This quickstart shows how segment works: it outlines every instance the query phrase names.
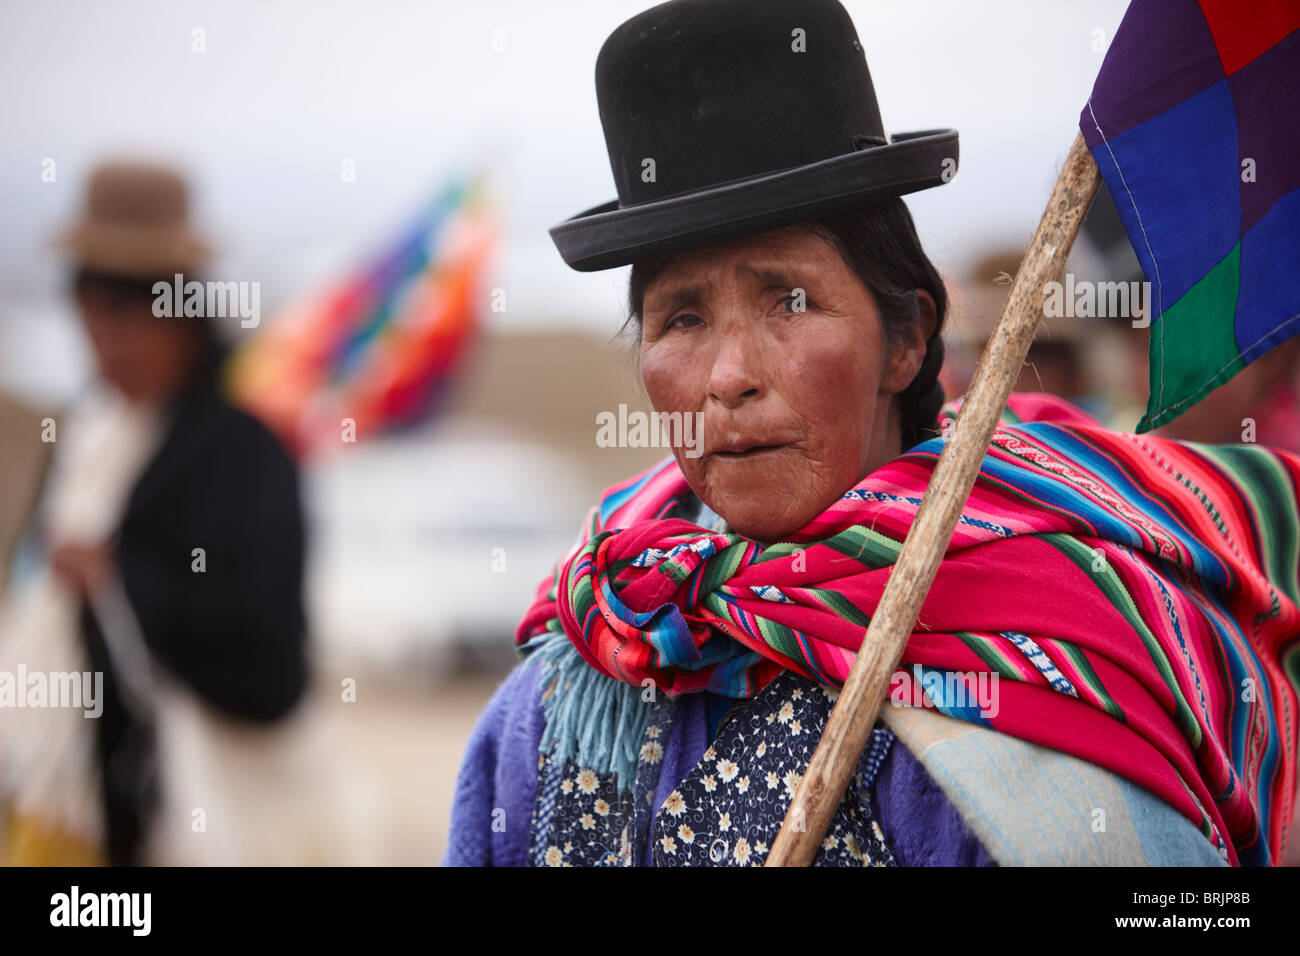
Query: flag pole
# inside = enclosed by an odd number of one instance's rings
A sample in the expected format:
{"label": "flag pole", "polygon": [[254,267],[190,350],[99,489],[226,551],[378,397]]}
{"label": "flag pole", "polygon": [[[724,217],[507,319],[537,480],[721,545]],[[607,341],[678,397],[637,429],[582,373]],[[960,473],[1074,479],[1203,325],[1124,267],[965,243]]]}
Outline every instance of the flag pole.
{"label": "flag pole", "polygon": [[1038,325],[1043,285],[1059,275],[1100,182],[1098,169],[1080,133],[1076,136],[1039,225],[1019,269],[1004,312],[983,353],[956,421],[954,432],[941,453],[917,513],[818,746],[800,782],[765,866],[807,866],[812,862],[857,765],[883,703],[883,699],[973,484]]}

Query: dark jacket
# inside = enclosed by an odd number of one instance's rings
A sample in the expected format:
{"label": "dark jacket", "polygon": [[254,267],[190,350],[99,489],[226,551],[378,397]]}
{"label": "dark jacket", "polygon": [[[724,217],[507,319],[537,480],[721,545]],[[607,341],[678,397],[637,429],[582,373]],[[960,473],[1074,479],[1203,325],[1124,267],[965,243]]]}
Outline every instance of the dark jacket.
{"label": "dark jacket", "polygon": [[[219,351],[206,357],[197,376],[171,406],[172,417],[160,446],[132,489],[115,539],[117,563],[125,591],[154,660],[220,714],[249,721],[273,721],[289,712],[305,691],[308,675],[303,598],[304,528],[296,464],[280,443],[256,419],[226,403],[218,388]],[[83,606],[80,627],[95,670],[104,671],[104,712],[96,724],[106,812],[108,855],[113,865],[135,863],[158,796],[154,764],[156,752],[154,727],[124,707],[121,687],[93,612]],[[206,571],[195,571],[195,548],[204,551]]]}

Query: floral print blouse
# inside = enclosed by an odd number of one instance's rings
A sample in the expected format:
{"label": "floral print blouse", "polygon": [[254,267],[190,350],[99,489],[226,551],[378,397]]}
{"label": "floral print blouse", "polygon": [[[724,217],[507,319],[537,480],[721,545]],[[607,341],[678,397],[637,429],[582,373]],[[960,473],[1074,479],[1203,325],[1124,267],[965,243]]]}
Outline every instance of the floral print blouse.
{"label": "floral print blouse", "polygon": [[[600,775],[569,760],[539,759],[539,780],[531,833],[530,861],[536,866],[755,866],[763,863],[781,826],[803,769],[809,762],[834,701],[831,692],[788,671],[730,713],[700,761],[659,803],[655,801],[664,749],[660,741],[675,703],[664,699],[657,704],[643,739],[634,789],[620,793],[613,775]],[[878,723],[813,864],[818,866],[890,866],[896,864],[873,809],[872,791],[877,772],[894,741],[891,731]]]}

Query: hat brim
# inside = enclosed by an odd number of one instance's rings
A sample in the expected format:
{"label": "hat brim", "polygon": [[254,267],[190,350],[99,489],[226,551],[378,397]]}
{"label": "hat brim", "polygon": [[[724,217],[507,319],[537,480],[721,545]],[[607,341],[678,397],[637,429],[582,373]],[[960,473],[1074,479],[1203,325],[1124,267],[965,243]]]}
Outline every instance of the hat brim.
{"label": "hat brim", "polygon": [[803,166],[734,181],[625,208],[616,200],[591,208],[548,230],[566,264],[579,271],[597,271],[627,265],[648,257],[687,251],[844,211],[943,184],[953,177],[958,159],[958,135],[955,130],[943,129],[896,134],[890,144],[860,150]]}
{"label": "hat brim", "polygon": [[212,258],[215,249],[203,239],[191,233],[184,226],[164,229],[93,222],[82,222],[72,226],[53,238],[52,245],[69,255],[79,266],[109,273],[130,276],[169,277],[176,272],[188,272],[203,266]]}

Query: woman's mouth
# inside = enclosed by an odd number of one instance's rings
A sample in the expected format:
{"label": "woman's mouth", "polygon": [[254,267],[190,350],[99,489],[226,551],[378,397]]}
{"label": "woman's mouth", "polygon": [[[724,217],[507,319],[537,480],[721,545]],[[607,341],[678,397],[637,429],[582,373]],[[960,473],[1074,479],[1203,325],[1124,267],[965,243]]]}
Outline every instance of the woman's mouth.
{"label": "woman's mouth", "polygon": [[778,452],[787,446],[783,444],[756,444],[727,449],[719,449],[711,453],[713,458],[726,461],[747,461],[761,458]]}

